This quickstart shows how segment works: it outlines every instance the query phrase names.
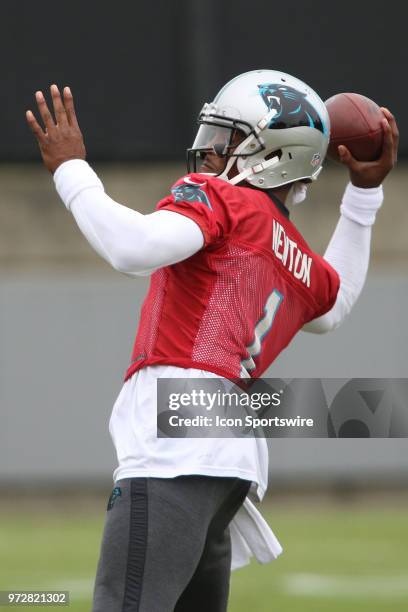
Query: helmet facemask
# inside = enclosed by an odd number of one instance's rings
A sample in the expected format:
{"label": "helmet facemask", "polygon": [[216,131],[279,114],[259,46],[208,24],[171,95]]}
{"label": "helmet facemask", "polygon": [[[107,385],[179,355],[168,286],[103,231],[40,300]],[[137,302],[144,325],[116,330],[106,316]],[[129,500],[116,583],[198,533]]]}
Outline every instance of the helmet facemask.
{"label": "helmet facemask", "polygon": [[[225,159],[225,166],[219,173],[214,175],[224,178],[223,174],[228,174],[238,157],[246,157],[257,154],[264,149],[263,141],[248,122],[221,114],[217,114],[217,107],[213,104],[205,104],[198,118],[199,128],[192,147],[187,150],[187,172],[197,172],[208,154],[214,154]],[[239,143],[234,142],[237,133],[242,134],[242,139]]]}

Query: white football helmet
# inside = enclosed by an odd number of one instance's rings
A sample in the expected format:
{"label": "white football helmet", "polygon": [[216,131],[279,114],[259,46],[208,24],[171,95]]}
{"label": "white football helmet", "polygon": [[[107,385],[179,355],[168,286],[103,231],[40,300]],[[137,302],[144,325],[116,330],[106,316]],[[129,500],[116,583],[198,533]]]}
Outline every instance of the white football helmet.
{"label": "white football helmet", "polygon": [[[321,172],[329,141],[330,131],[329,117],[324,103],[312,89],[296,78],[279,71],[267,70],[255,70],[240,75],[228,82],[217,95],[212,103],[205,103],[197,119],[200,125],[192,148],[187,150],[188,172],[197,171],[197,167],[206,154],[213,153],[227,158],[225,170],[218,176],[234,185],[244,180],[255,187],[263,189],[274,188],[297,181],[315,180]],[[236,129],[245,134],[244,140],[235,148],[231,145]],[[228,174],[236,162],[238,175],[228,179]]]}

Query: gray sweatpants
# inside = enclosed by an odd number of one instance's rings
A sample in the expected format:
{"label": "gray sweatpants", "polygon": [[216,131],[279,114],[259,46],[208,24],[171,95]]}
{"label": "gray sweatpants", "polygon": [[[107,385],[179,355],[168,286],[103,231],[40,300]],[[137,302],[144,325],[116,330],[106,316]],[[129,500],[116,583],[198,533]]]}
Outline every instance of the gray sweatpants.
{"label": "gray sweatpants", "polygon": [[195,475],[172,478],[131,478],[118,481],[109,500],[94,593],[93,612],[226,612],[228,599],[231,557],[231,547],[228,525],[246,497],[251,482],[235,478],[223,478]]}

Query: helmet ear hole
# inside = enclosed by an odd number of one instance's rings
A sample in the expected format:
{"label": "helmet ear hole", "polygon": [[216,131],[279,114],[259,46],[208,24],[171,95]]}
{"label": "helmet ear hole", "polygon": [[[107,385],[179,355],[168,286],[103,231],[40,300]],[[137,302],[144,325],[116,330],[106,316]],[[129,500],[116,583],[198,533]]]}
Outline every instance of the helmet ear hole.
{"label": "helmet ear hole", "polygon": [[280,160],[282,156],[282,149],[278,149],[273,151],[264,157],[265,161],[271,159],[275,157],[278,157],[279,159]]}

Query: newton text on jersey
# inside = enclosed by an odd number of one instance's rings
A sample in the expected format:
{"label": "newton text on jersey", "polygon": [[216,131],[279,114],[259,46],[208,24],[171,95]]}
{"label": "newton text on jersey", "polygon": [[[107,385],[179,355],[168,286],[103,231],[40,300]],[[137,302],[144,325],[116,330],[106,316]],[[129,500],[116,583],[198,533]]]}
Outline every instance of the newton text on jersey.
{"label": "newton text on jersey", "polygon": [[293,274],[296,279],[300,279],[308,287],[310,287],[310,274],[312,263],[312,258],[300,250],[296,242],[290,239],[285,232],[282,226],[275,220],[273,220],[273,232],[272,249],[277,258],[281,260],[284,266]]}

